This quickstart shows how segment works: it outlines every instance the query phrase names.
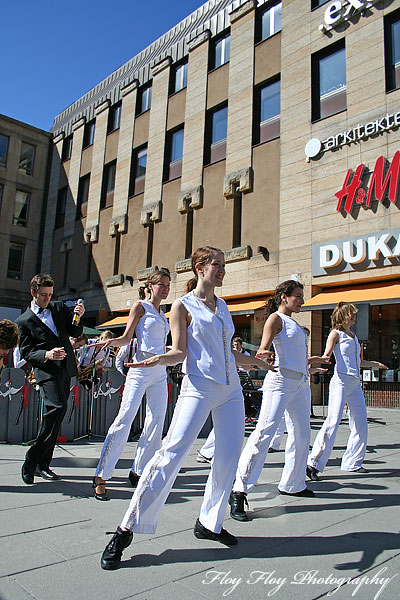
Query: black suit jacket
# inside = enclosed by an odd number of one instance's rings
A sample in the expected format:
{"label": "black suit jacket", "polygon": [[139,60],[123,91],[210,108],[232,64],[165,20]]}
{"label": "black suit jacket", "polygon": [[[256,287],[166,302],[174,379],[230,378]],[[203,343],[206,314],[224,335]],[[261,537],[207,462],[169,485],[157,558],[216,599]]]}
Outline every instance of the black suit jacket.
{"label": "black suit jacket", "polygon": [[[20,351],[23,358],[32,365],[36,379],[38,383],[61,375],[61,370],[65,370],[70,377],[77,375],[77,367],[73,351],[68,336],[79,337],[83,330],[82,324],[72,325],[73,313],[61,302],[51,302],[48,306],[51,312],[58,335],[56,336],[35,314],[30,308],[16,319],[20,334]],[[64,347],[67,355],[63,361],[45,360],[45,352],[56,347]]]}

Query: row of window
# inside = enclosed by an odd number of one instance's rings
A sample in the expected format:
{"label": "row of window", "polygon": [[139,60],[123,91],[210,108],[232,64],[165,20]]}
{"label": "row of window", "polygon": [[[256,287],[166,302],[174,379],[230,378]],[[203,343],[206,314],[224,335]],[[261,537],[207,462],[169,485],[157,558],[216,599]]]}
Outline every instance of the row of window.
{"label": "row of window", "polygon": [[[20,173],[28,175],[33,175],[34,164],[35,156],[35,152],[36,148],[32,145],[22,141],[19,161],[19,165],[18,169]],[[0,134],[0,166],[5,168],[7,165],[7,160],[9,144],[9,137],[4,135]]]}
{"label": "row of window", "polygon": [[[30,201],[30,193],[21,190],[17,190],[15,195],[13,216],[12,223],[16,225],[23,226],[27,226]],[[0,209],[1,211],[4,189],[3,185],[0,185]]]}

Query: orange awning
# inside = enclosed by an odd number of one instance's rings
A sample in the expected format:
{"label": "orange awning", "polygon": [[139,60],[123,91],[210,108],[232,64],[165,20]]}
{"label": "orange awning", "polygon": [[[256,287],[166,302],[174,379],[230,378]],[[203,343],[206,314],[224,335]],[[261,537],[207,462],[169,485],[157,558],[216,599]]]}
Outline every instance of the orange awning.
{"label": "orange awning", "polygon": [[237,313],[247,313],[251,314],[256,310],[266,305],[266,299],[247,300],[243,299],[239,299],[237,300],[228,300],[226,301],[229,311],[234,314]]}
{"label": "orange awning", "polygon": [[370,303],[371,305],[400,303],[400,283],[389,283],[385,282],[349,287],[335,288],[330,290],[326,290],[315,295],[304,303],[302,310],[315,310],[332,308],[340,301],[355,303]]}
{"label": "orange awning", "polygon": [[126,326],[128,319],[129,315],[127,314],[123,316],[118,316],[97,326],[95,326],[99,329],[109,329]]}

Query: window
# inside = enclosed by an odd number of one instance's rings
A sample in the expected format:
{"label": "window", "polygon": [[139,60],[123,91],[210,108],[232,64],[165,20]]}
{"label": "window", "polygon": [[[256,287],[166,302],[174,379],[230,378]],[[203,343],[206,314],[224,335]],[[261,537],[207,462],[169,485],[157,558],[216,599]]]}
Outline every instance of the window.
{"label": "window", "polygon": [[17,190],[15,199],[13,220],[13,224],[23,226],[27,226],[28,213],[30,197],[30,194],[22,191],[21,190]]}
{"label": "window", "polygon": [[68,160],[71,158],[72,148],[72,135],[65,137],[63,141],[62,151],[62,155],[61,160],[64,161]]}
{"label": "window", "polygon": [[111,107],[109,111],[108,124],[107,133],[110,133],[118,129],[119,129],[120,125],[121,117],[121,111],[122,107],[121,103],[118,103],[118,104]]}
{"label": "window", "polygon": [[78,190],[77,207],[76,220],[87,216],[87,210],[89,193],[90,179],[90,174],[80,178]]}
{"label": "window", "polygon": [[66,207],[67,195],[68,188],[66,187],[59,190],[57,200],[56,214],[55,223],[55,228],[63,227],[64,223]]}
{"label": "window", "polygon": [[227,106],[209,112],[207,116],[206,131],[205,156],[205,164],[210,164],[226,158],[226,153],[227,123],[228,110]]}
{"label": "window", "polygon": [[346,68],[345,49],[342,42],[312,56],[312,120],[318,120],[333,115],[346,109]]}
{"label": "window", "polygon": [[146,147],[133,151],[131,173],[131,178],[130,185],[129,196],[135,195],[143,192],[145,185],[145,179],[147,160],[147,147]]}
{"label": "window", "polygon": [[255,108],[255,115],[254,144],[265,142],[280,137],[280,79],[262,87],[256,89]]}
{"label": "window", "polygon": [[0,185],[0,213],[1,211],[2,206],[3,190],[3,185]]}
{"label": "window", "polygon": [[181,176],[182,170],[183,145],[184,135],[184,130],[183,127],[179,129],[168,133],[166,147],[167,154],[166,169],[164,180],[171,180]]}
{"label": "window", "polygon": [[102,189],[102,192],[100,205],[100,209],[109,207],[113,205],[115,183],[116,163],[115,161],[104,166]]}
{"label": "window", "polygon": [[311,9],[314,9],[328,2],[328,0],[311,0]]}
{"label": "window", "polygon": [[7,158],[8,146],[9,139],[7,136],[1,135],[0,136],[0,166],[5,167],[6,167]]}
{"label": "window", "polygon": [[187,79],[188,65],[187,61],[182,64],[178,65],[175,69],[174,76],[174,85],[172,91],[172,93],[178,92],[187,86]]}
{"label": "window", "polygon": [[385,19],[385,58],[386,80],[386,92],[400,88],[400,13],[396,12],[387,16]]}
{"label": "window", "polygon": [[12,242],[10,242],[7,273],[7,277],[16,280],[22,280],[22,272],[24,253],[24,244]]}
{"label": "window", "polygon": [[272,36],[277,32],[281,31],[282,25],[281,21],[282,13],[282,4],[281,2],[263,11],[261,14],[260,32],[258,36],[257,36],[260,41],[262,41]]}
{"label": "window", "polygon": [[152,91],[152,85],[150,84],[144,88],[139,92],[138,99],[138,110],[137,114],[140,114],[150,109],[151,105]]}
{"label": "window", "polygon": [[93,120],[87,123],[86,123],[84,132],[83,141],[83,148],[85,148],[91,145],[93,145],[94,141],[95,133],[95,120]]}
{"label": "window", "polygon": [[212,69],[217,68],[230,61],[230,34],[228,34],[223,37],[215,41],[213,52],[213,60],[211,61]]}
{"label": "window", "polygon": [[24,142],[22,142],[21,149],[19,164],[19,172],[28,175],[32,175],[33,171],[35,152],[35,146]]}

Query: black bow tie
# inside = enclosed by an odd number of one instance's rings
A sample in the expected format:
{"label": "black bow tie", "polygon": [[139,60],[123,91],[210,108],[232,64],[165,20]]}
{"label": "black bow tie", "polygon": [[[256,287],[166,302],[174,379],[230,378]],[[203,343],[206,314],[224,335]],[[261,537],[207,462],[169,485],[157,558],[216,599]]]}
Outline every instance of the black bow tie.
{"label": "black bow tie", "polygon": [[46,310],[47,309],[40,307],[39,307],[38,314],[44,313],[42,312]]}

